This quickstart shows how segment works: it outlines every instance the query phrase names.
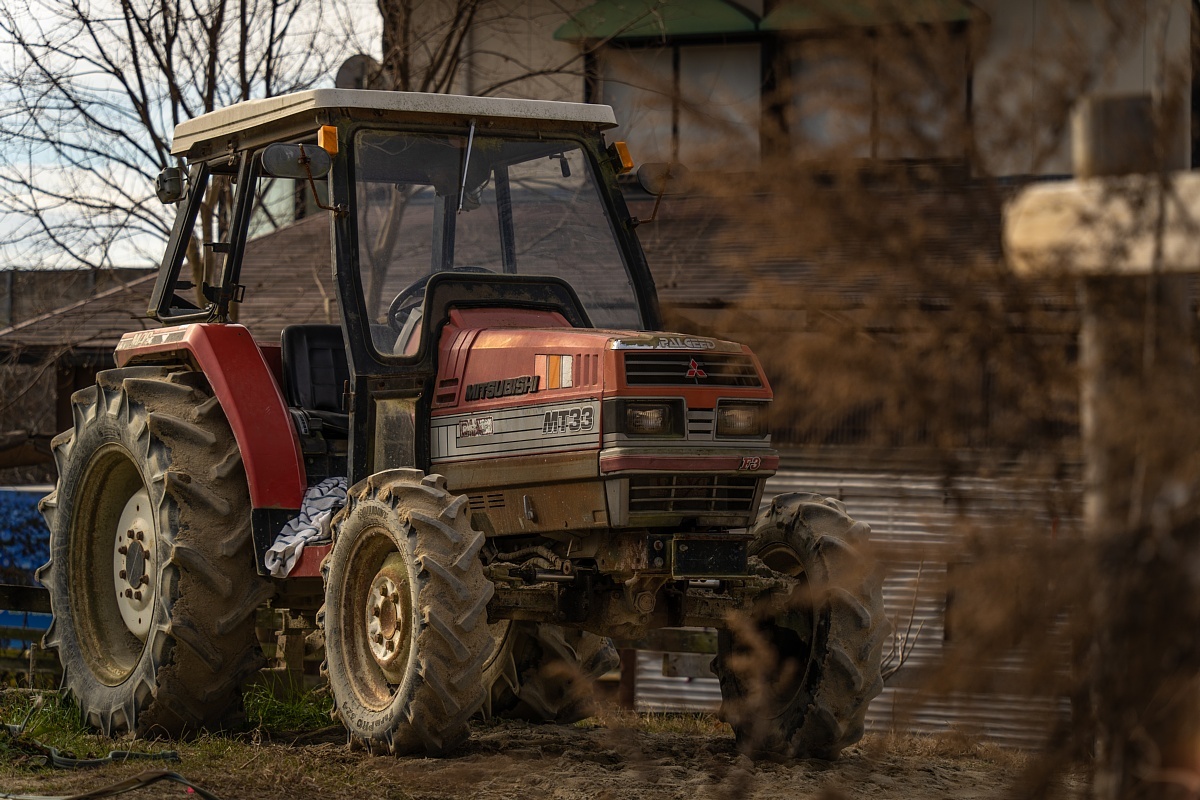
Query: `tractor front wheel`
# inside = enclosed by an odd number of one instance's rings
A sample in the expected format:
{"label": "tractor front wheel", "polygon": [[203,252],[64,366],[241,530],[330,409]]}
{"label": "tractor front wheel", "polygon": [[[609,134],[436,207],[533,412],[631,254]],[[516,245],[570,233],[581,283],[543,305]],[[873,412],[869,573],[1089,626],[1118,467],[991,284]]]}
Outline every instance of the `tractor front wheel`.
{"label": "tractor front wheel", "polygon": [[813,494],[797,493],[777,496],[752,529],[751,555],[791,585],[790,591],[773,593],[759,600],[750,618],[719,632],[716,668],[723,696],[722,716],[732,725],[740,748],[753,754],[831,759],[862,737],[868,704],[882,689],[881,669],[882,649],[891,628],[883,609],[881,577],[862,553],[870,528],[850,518],[839,501]]}
{"label": "tractor front wheel", "polygon": [[443,477],[406,469],[377,473],[349,490],[347,504],[333,521],[334,544],[321,569],[325,582],[325,602],[318,619],[324,630],[327,672],[336,712],[352,738],[374,753],[443,753],[464,742],[469,734],[468,721],[483,704],[482,666],[493,651],[485,612],[494,590],[484,575],[479,553],[485,537],[469,526],[465,497],[448,494]]}

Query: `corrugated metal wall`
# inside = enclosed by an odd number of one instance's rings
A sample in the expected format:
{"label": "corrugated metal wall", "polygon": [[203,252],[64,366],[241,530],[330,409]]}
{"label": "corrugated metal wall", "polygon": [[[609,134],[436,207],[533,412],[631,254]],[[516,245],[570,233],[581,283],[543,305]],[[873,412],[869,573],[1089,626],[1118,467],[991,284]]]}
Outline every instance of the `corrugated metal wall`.
{"label": "corrugated metal wall", "polygon": [[[935,732],[963,731],[1005,744],[1033,747],[1040,742],[1054,716],[1068,712],[1066,699],[1050,697],[1032,698],[1007,694],[961,695],[919,698],[916,689],[930,668],[941,664],[946,653],[945,622],[947,569],[957,558],[959,538],[966,529],[1015,513],[1028,512],[1031,522],[1051,532],[1056,522],[1036,509],[1046,504],[1035,494],[1037,487],[1017,488],[1012,482],[974,478],[958,479],[949,484],[936,475],[920,474],[876,473],[817,469],[785,458],[783,468],[768,484],[765,500],[785,492],[810,491],[842,499],[854,518],[870,523],[879,556],[887,569],[884,588],[886,610],[901,634],[908,634],[906,662],[871,706],[867,728],[874,731]],[[713,711],[720,703],[720,694],[716,679],[664,677],[662,653],[639,653],[637,684],[637,708],[648,711]],[[1018,667],[1016,658],[990,665],[1000,677]]]}

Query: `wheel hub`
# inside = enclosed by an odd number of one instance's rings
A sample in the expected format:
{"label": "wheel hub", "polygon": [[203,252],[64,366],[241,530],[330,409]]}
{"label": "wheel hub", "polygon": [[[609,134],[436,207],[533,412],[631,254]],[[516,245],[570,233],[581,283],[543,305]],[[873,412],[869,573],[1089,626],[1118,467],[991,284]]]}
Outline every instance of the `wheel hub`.
{"label": "wheel hub", "polygon": [[411,604],[406,566],[398,553],[387,558],[371,582],[366,607],[366,619],[367,641],[371,654],[377,663],[390,678],[392,670],[402,670],[403,654],[407,652],[407,641],[410,634],[409,615]]}
{"label": "wheel hub", "polygon": [[[141,541],[135,538],[129,542],[125,558],[126,580],[130,587],[140,587],[143,579],[147,578],[145,568],[147,552]],[[131,531],[126,533],[136,537],[141,531]]]}
{"label": "wheel hub", "polygon": [[144,487],[128,500],[119,519],[113,545],[113,585],[118,608],[126,628],[144,642],[149,634],[156,588],[151,577],[155,569],[155,537],[148,492]]}

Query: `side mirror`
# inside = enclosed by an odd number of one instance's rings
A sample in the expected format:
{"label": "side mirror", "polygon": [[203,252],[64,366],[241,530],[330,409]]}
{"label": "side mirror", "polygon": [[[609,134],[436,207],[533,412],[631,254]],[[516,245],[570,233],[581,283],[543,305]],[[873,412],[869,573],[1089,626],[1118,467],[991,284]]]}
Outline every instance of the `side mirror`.
{"label": "side mirror", "polygon": [[155,181],[155,189],[158,199],[164,204],[176,203],[184,197],[184,171],[178,167],[167,167],[160,172]]}
{"label": "side mirror", "polygon": [[683,165],[675,163],[656,163],[652,162],[644,164],[638,168],[636,174],[639,185],[647,192],[652,195],[657,196],[681,194],[687,190],[690,182],[688,171]]}
{"label": "side mirror", "polygon": [[268,146],[262,153],[262,165],[265,172],[274,177],[301,180],[323,178],[331,169],[331,158],[328,152],[316,145],[276,143]]}

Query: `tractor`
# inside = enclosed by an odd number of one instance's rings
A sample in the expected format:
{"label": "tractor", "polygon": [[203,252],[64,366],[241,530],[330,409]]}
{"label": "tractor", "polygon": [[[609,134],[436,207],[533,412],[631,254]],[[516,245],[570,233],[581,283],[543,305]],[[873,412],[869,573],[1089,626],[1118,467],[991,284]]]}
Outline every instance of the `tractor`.
{"label": "tractor", "polygon": [[[879,574],[866,557],[868,526],[851,520],[840,501],[802,492],[764,500],[764,485],[780,464],[766,424],[773,391],[748,347],[706,336],[663,332],[654,284],[621,188],[633,165],[624,143],[604,140],[616,119],[604,105],[324,88],[239,104],[178,124],[171,148],[180,165],[164,169],[156,183],[159,198],[177,209],[147,313],[162,326],[125,334],[95,385],[73,394],[73,428],[53,439],[59,481],[40,506],[50,528],[50,558],[38,573],[54,608],[44,645],[57,651],[67,688],[89,724],[108,735],[179,736],[227,724],[240,711],[242,688],[264,664],[254,624],[264,604],[311,613],[324,639],[323,673],[351,743],[379,753],[445,753],[465,741],[476,715],[564,722],[589,712],[581,684],[614,666],[611,639],[636,640],[659,628],[718,628],[713,670],[723,695],[722,712],[745,751],[785,757],[832,757],[862,736],[868,704],[882,689],[881,655],[889,634]],[[285,210],[328,220],[331,251],[311,254],[333,277],[332,322],[288,324],[278,342],[263,342],[234,320],[254,277],[241,275],[246,254]],[[344,503],[327,506],[322,529],[269,568],[273,547],[309,508],[315,488],[344,485]],[[198,279],[182,267],[199,259],[212,266]]]}

